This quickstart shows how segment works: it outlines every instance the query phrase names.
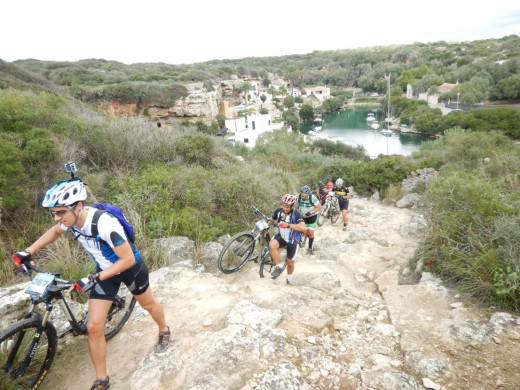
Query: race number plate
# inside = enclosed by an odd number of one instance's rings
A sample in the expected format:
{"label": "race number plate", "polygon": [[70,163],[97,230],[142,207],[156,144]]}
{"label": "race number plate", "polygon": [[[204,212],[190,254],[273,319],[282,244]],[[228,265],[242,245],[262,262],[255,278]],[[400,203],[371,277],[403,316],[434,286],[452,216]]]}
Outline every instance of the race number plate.
{"label": "race number plate", "polygon": [[25,292],[28,294],[40,297],[43,295],[48,285],[51,284],[54,279],[54,275],[49,274],[45,273],[38,273],[26,290]]}

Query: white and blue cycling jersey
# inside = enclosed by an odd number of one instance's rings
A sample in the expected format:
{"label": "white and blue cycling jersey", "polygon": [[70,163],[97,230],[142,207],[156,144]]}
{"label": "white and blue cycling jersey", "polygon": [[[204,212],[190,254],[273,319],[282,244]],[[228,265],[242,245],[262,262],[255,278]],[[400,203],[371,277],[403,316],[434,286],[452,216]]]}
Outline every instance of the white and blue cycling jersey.
{"label": "white and blue cycling jersey", "polygon": [[[84,224],[82,228],[75,226],[68,228],[62,224],[59,226],[65,231],[69,230],[90,255],[93,259],[100,270],[106,269],[119,260],[113,249],[128,240],[123,227],[117,219],[109,213],[105,212],[100,215],[98,222],[98,237],[102,240],[92,237],[92,220],[97,208],[85,207],[83,212],[87,212],[87,216]],[[136,263],[140,261],[140,253],[135,244],[129,243],[133,251]]]}
{"label": "white and blue cycling jersey", "polygon": [[[281,222],[285,222],[289,224],[297,224],[304,221],[302,214],[298,210],[294,209],[288,214],[284,213],[282,208],[278,208],[273,214],[272,219],[279,223]],[[299,242],[301,233],[288,227],[286,228],[279,228],[279,234],[283,240],[289,244],[294,244]]]}

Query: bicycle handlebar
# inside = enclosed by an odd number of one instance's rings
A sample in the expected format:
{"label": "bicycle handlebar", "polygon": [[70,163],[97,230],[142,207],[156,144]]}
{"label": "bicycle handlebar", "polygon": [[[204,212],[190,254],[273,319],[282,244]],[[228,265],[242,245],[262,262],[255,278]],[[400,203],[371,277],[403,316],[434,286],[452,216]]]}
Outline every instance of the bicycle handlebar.
{"label": "bicycle handlebar", "polygon": [[253,206],[251,206],[253,210],[254,213],[261,216],[267,221],[271,221],[273,226],[276,227],[278,226],[278,224],[277,222],[272,220],[272,219],[261,212],[257,207]]}
{"label": "bicycle handlebar", "polygon": [[29,263],[25,263],[27,264],[22,264],[21,268],[22,272],[24,272],[29,275],[30,278],[31,276],[32,271],[34,271],[38,273],[47,273],[52,275],[55,276],[54,282],[60,283],[60,288],[61,290],[63,286],[63,289],[71,287],[75,282],[76,281],[71,281],[59,278],[59,276],[62,274],[58,273],[50,273],[40,269],[36,267]]}

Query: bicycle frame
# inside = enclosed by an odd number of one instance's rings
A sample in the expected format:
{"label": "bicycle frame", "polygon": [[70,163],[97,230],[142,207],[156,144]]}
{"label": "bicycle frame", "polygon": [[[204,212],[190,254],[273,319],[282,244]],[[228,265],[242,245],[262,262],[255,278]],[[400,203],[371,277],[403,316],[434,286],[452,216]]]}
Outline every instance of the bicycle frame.
{"label": "bicycle frame", "polygon": [[[62,291],[67,290],[75,283],[72,281],[65,280],[59,278],[59,274],[51,274],[55,276],[53,284],[48,286],[46,293],[40,297],[32,295],[31,298],[31,305],[28,313],[24,318],[36,317],[40,318],[41,327],[44,328],[48,321],[52,310],[54,306],[53,302],[57,301],[60,306],[66,314],[70,327],[62,333],[58,335],[58,339],[62,338],[67,334],[73,332],[74,336],[87,334],[86,327],[82,327],[83,320],[78,321],[74,315]],[[45,312],[43,316],[35,310],[38,305],[43,303],[45,306]],[[29,276],[32,269],[33,270],[40,273],[45,272],[29,265]]]}

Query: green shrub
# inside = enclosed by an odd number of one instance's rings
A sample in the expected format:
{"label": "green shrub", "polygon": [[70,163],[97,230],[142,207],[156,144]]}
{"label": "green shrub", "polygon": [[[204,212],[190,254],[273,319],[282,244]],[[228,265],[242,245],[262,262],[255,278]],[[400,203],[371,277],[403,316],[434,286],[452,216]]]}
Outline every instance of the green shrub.
{"label": "green shrub", "polygon": [[474,131],[483,131],[487,132],[499,130],[510,136],[516,137],[520,137],[520,129],[518,125],[520,122],[520,111],[509,108],[496,108],[492,109],[488,109],[452,112],[448,115],[443,116],[439,123],[439,130],[444,130],[455,127],[459,127],[465,129],[470,129]]}
{"label": "green shrub", "polygon": [[379,156],[379,157],[367,163],[359,164],[351,167],[350,176],[350,182],[355,188],[356,192],[364,196],[372,195],[376,191],[383,193],[392,183],[399,183],[408,176],[410,172],[417,168],[408,158],[401,156]]}
{"label": "green shrub", "polygon": [[184,163],[189,165],[193,164],[197,164],[208,168],[212,163],[212,158],[214,146],[214,140],[206,135],[198,134],[194,135],[185,135],[178,138],[174,141],[173,148],[174,152],[180,157]]}
{"label": "green shrub", "polygon": [[502,195],[485,175],[476,171],[465,173],[458,171],[444,171],[441,176],[429,184],[425,199],[428,210],[426,216],[430,223],[425,245],[431,255],[435,260],[435,270],[465,291],[484,299],[490,299],[496,296],[497,275],[511,265],[503,263],[494,243],[495,237],[493,226],[497,217],[510,218],[512,213],[518,215],[520,208],[508,206]]}
{"label": "green shrub", "polygon": [[359,145],[355,147],[339,142],[333,142],[325,139],[321,139],[313,142],[309,150],[312,152],[317,152],[325,156],[334,156],[346,158],[354,160],[367,161],[370,159],[367,155],[365,150],[363,146]]}
{"label": "green shrub", "polygon": [[20,205],[23,200],[26,187],[24,184],[26,181],[26,176],[24,167],[22,165],[22,152],[6,137],[0,134],[0,165],[2,168],[0,171],[0,197],[2,201],[1,209],[12,209]]}

